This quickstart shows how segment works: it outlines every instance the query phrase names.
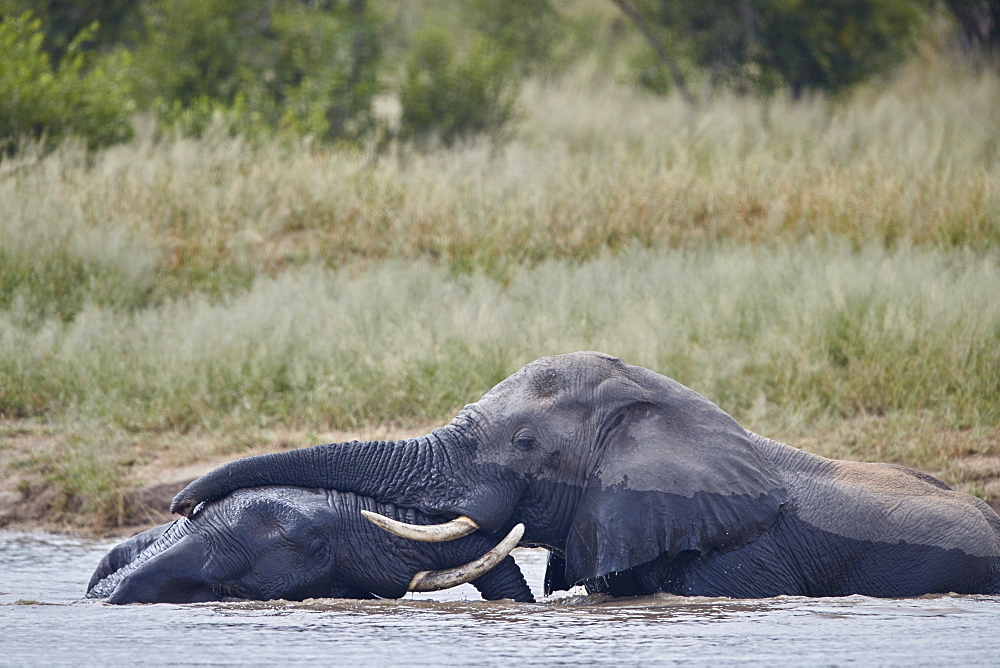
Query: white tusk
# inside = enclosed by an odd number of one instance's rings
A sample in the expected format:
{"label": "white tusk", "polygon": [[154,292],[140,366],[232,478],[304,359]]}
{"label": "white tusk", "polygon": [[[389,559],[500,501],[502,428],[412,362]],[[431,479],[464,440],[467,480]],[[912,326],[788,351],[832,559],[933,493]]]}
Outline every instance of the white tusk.
{"label": "white tusk", "polygon": [[524,524],[516,524],[504,540],[488,552],[472,562],[454,568],[435,571],[422,571],[415,574],[409,585],[409,591],[427,592],[440,590],[460,585],[471,581],[483,575],[495,567],[516,547],[524,532]]}
{"label": "white tusk", "polygon": [[466,536],[479,528],[478,524],[466,516],[462,516],[443,524],[431,525],[417,525],[400,522],[374,512],[362,510],[364,517],[386,531],[404,538],[427,542],[445,542]]}

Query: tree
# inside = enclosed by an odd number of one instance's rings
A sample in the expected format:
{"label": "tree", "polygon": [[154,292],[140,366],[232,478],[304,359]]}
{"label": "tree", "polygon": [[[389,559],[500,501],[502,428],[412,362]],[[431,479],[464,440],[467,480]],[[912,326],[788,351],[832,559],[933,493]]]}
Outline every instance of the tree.
{"label": "tree", "polygon": [[492,42],[498,50],[508,54],[515,62],[523,74],[536,70],[551,62],[555,46],[563,34],[565,22],[549,0],[505,0],[499,3],[493,0],[462,2],[464,13],[470,26],[486,39]]}
{"label": "tree", "polygon": [[94,57],[80,48],[91,36],[96,27],[81,31],[67,45],[56,67],[42,45],[45,37],[40,20],[26,12],[17,16],[5,16],[0,22],[0,150],[7,152],[15,150],[19,141],[26,138],[57,143],[70,135],[82,139],[92,148],[124,140],[133,133],[130,121],[133,105],[126,82],[123,56]]}
{"label": "tree", "polygon": [[737,89],[770,91],[784,84],[795,97],[812,88],[835,90],[850,86],[897,63],[905,55],[925,17],[928,0],[840,0],[833,2],[798,0],[613,0],[641,29],[683,93],[684,85],[679,66],[670,64],[683,59],[706,71],[710,86],[728,85]]}
{"label": "tree", "polygon": [[1000,51],[1000,0],[945,0],[944,4],[953,15],[959,25],[963,46],[968,50],[979,50],[995,52]]}
{"label": "tree", "polygon": [[83,44],[77,40],[76,48],[86,50],[109,51],[128,41],[140,24],[141,17],[140,4],[132,0],[103,0],[99,2],[88,0],[0,0],[0,16],[12,18],[30,10],[35,18],[40,20],[44,35],[42,48],[54,62],[59,62],[80,33],[88,30],[88,40]]}
{"label": "tree", "polygon": [[628,0],[611,0],[638,27],[654,52],[660,63],[668,70],[675,86],[687,102],[693,103],[693,97],[689,91],[683,73],[673,57],[672,57],[652,21],[648,20],[645,14],[635,1]]}
{"label": "tree", "polygon": [[375,33],[377,22],[365,0],[307,3],[290,0],[151,0],[144,11],[144,40],[135,53],[137,85],[147,103],[155,107],[164,119],[195,135],[211,121],[221,119],[233,130],[252,135],[276,130],[328,139],[360,136],[368,125],[371,99],[376,91],[380,52]]}
{"label": "tree", "polygon": [[518,80],[510,53],[496,50],[487,40],[478,38],[464,57],[459,56],[448,35],[435,29],[418,35],[408,61],[400,90],[400,103],[402,107],[401,132],[404,137],[421,139],[434,138],[447,145],[470,135],[499,129],[512,119],[516,108]]}

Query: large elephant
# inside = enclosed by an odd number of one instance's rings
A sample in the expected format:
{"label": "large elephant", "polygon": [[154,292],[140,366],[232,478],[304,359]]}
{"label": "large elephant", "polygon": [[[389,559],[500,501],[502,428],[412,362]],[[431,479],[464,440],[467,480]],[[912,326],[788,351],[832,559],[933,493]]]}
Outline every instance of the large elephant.
{"label": "large elephant", "polygon": [[522,544],[550,549],[546,593],[578,583],[619,596],[664,591],[687,595],[758,597],[781,595],[837,596],[842,595],[911,596],[934,592],[1000,593],[1000,519],[988,505],[925,474],[902,466],[829,460],[745,431],[724,411],[694,391],[662,375],[598,353],[577,353],[536,360],[497,385],[476,403],[466,406],[451,423],[424,436],[405,441],[332,444],[233,461],[198,479],[178,494],[171,509],[184,514],[204,500],[216,498],[240,487],[267,484],[297,485],[350,491],[454,521],[437,528],[444,534],[467,525],[498,533],[524,523]]}
{"label": "large elephant", "polygon": [[112,549],[100,562],[89,583],[86,598],[107,598],[111,603],[200,602],[226,598],[299,600],[312,597],[399,598],[409,591],[432,591],[471,581],[487,600],[510,598],[524,602],[533,601],[531,591],[509,553],[520,537],[520,527],[498,544],[496,538],[480,531],[452,543],[417,542],[390,535],[362,518],[361,511],[385,514],[398,521],[427,522],[426,516],[348,493],[312,489],[268,487],[241,490],[208,505],[190,519],[185,518],[142,532]]}

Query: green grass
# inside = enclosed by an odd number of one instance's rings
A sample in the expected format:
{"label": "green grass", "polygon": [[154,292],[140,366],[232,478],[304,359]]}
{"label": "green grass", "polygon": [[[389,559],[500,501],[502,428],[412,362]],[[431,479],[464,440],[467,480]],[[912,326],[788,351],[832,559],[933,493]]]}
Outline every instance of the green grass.
{"label": "green grass", "polygon": [[574,265],[549,259],[503,283],[482,275],[457,275],[425,262],[392,262],[358,273],[307,267],[256,281],[248,291],[221,301],[198,295],[130,314],[108,306],[89,305],[68,324],[52,318],[40,329],[24,329],[17,311],[0,315],[1,408],[5,414],[31,417],[72,413],[137,430],[219,429],[222,424],[252,426],[277,421],[345,429],[388,419],[427,420],[443,418],[537,356],[581,349],[598,349],[659,370],[701,391],[731,412],[748,414],[766,404],[765,418],[841,416],[931,409],[960,426],[1000,424],[996,399],[1000,394],[1000,265],[995,255],[911,247],[857,251],[833,241],[766,250],[738,246],[688,251],[631,249]]}
{"label": "green grass", "polygon": [[132,143],[88,155],[73,146],[0,164],[0,419],[42,422],[55,434],[49,455],[19,462],[62,491],[65,512],[97,513],[113,523],[125,515],[129,468],[179,435],[196,434],[220,443],[213,454],[253,448],[277,430],[357,430],[388,423],[402,426],[442,421],[521,365],[541,355],[593,348],[656,369],[702,392],[751,428],[835,456],[899,461],[944,474],[977,490],[982,476],[949,462],[968,455],[1000,456],[1000,106],[1000,76],[926,61],[838,101],[817,97],[798,102],[720,97],[693,111],[674,98],[654,98],[576,73],[554,82],[529,82],[524,91],[524,119],[502,147],[481,142],[427,153],[396,145],[384,151],[249,144],[235,137],[154,141],[147,131]]}

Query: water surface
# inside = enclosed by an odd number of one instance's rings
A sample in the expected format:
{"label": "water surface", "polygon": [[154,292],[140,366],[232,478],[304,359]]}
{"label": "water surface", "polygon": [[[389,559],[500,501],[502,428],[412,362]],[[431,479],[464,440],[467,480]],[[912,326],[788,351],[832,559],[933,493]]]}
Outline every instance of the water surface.
{"label": "water surface", "polygon": [[[482,601],[471,585],[392,601],[315,600],[301,603],[269,602],[115,606],[80,599],[98,559],[116,542],[45,534],[0,531],[0,664],[183,664],[188,665],[318,663],[330,665],[586,665],[590,664],[641,665],[748,663],[795,665],[997,665],[1000,661],[1000,596],[937,596],[909,599],[779,597],[760,601],[659,596],[610,601],[602,597],[568,596],[533,604]],[[544,570],[545,552],[519,549],[514,555],[538,597]]]}

